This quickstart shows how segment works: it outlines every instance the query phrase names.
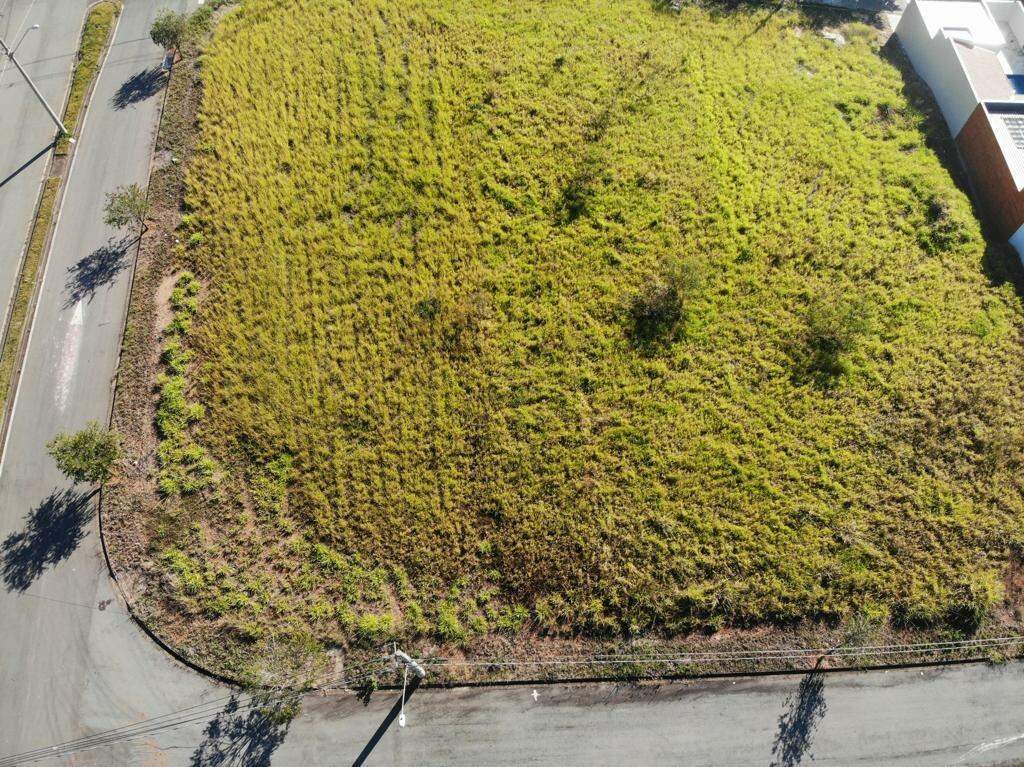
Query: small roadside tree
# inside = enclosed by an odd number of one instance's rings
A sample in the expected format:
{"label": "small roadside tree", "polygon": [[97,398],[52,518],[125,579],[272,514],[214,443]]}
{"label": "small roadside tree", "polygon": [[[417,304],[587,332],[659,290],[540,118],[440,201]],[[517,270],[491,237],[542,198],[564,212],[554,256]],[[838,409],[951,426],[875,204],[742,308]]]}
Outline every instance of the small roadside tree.
{"label": "small roadside tree", "polygon": [[96,421],[92,421],[82,430],[74,434],[61,433],[48,443],[47,450],[54,459],[59,469],[68,477],[78,482],[99,483],[105,482],[110,477],[114,464],[121,455],[121,440],[118,434],[103,427]]}
{"label": "small roadside tree", "polygon": [[142,232],[146,231],[146,219],[149,213],[150,207],[145,193],[137,183],[126,186],[118,187],[114,192],[108,193],[105,206],[105,224],[119,229],[131,226],[140,227]]}
{"label": "small roadside tree", "polygon": [[167,50],[172,50],[177,54],[189,31],[189,16],[184,13],[177,13],[169,9],[164,9],[158,15],[151,26],[150,35],[153,42]]}

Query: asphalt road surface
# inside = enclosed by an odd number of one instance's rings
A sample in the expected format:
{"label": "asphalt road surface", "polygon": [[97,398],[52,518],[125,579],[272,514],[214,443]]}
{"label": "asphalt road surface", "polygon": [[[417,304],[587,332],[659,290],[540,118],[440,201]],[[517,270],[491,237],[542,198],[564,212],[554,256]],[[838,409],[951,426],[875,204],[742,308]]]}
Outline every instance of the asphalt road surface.
{"label": "asphalt road surface", "polygon": [[[161,94],[135,88],[162,56],[146,37],[151,16],[164,4],[184,8],[184,0],[127,0],[115,42],[86,120],[45,276],[8,440],[0,466],[0,767],[21,763],[214,767],[304,767],[352,764],[364,753],[395,700],[395,693],[377,693],[366,707],[348,693],[306,699],[301,716],[290,725],[272,723],[226,688],[210,683],[172,661],[134,627],[113,594],[102,559],[92,497],[60,476],[45,453],[45,443],[54,433],[106,417],[130,278],[131,244],[101,224],[104,193],[122,184],[145,181]],[[408,727],[386,731],[365,758],[368,765],[645,765],[837,765],[994,765],[1024,759],[1024,664],[1001,667],[971,666],[878,673],[793,676],[637,687],[613,685],[539,687],[512,687],[487,690],[417,691],[407,704]],[[30,759],[9,758],[41,747]],[[51,749],[51,745],[78,740],[71,747]],[[58,0],[65,9],[79,0]]]}
{"label": "asphalt road surface", "polygon": [[[5,323],[27,241],[44,172],[56,132],[55,126],[16,68],[0,54],[0,329]],[[23,38],[17,57],[52,107],[59,112],[68,87],[88,0],[0,0],[0,35],[12,48]],[[35,24],[41,25],[37,31],[29,29]]]}
{"label": "asphalt road surface", "polygon": [[[72,487],[58,472],[44,450],[46,442],[59,431],[79,428],[90,419],[106,420],[130,278],[131,242],[102,224],[104,195],[119,185],[146,180],[162,93],[135,89],[139,76],[158,66],[163,54],[147,37],[151,20],[161,6],[185,8],[185,0],[127,0],[114,41],[85,120],[46,269],[0,474],[0,755],[72,737],[193,700],[208,686],[174,666],[120,615],[102,562],[93,502],[82,488]],[[77,32],[83,17],[79,0],[37,0],[35,8],[48,8],[54,23],[71,23]],[[27,61],[61,57],[68,49],[63,39],[51,50],[24,49]],[[18,125],[4,124],[3,144],[13,137],[31,151],[37,147]],[[135,763],[116,748],[105,753],[106,765]]]}

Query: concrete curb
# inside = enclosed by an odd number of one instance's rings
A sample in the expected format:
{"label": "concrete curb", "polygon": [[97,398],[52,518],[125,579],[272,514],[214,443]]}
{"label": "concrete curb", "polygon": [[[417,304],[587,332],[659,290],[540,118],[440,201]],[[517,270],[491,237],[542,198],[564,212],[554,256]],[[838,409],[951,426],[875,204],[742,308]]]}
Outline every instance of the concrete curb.
{"label": "concrete curb", "polygon": [[[218,683],[240,688],[245,687],[240,681],[204,667],[187,658],[158,634],[137,614],[134,606],[121,584],[108,549],[104,528],[103,499],[103,489],[101,485],[96,503],[100,542],[106,567],[115,590],[123,603],[130,618],[153,642],[175,660],[191,670]],[[137,239],[132,264],[127,296],[121,320],[120,338],[114,378],[111,382],[111,396],[106,421],[109,429],[112,421],[115,403],[114,398],[120,378],[121,361],[124,350],[124,341],[136,279],[138,263],[144,232]],[[152,138],[149,163],[145,185],[147,203],[149,199],[149,190],[153,167],[152,161],[170,91],[170,84],[175,72],[172,65],[166,80],[160,108]]]}

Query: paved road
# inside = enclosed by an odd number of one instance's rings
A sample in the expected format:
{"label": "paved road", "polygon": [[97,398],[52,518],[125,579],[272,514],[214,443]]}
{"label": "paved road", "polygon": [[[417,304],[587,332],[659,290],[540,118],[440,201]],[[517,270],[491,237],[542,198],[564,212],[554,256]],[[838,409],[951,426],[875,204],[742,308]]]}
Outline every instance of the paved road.
{"label": "paved road", "polygon": [[[1024,759],[1024,664],[1003,668],[978,666],[879,673],[851,673],[713,681],[640,687],[609,685],[541,687],[535,701],[530,688],[416,692],[407,705],[408,727],[391,730],[378,744],[367,765],[684,765],[692,767],[827,765],[989,765]],[[396,696],[379,694],[367,709],[351,698],[314,700],[306,706],[306,715],[283,740],[276,755],[282,764],[352,764]]]}
{"label": "paved road", "polygon": [[[43,444],[58,431],[106,415],[129,279],[129,253],[101,223],[103,194],[118,185],[145,179],[158,98],[150,95],[119,109],[113,99],[124,83],[158,62],[161,54],[145,39],[149,18],[169,0],[128,0],[113,50],[102,75],[75,162],[44,283],[0,477],[0,766],[6,756],[136,723],[145,737],[110,740],[91,750],[53,756],[44,763],[78,765],[300,766],[353,763],[387,712],[394,696],[379,693],[367,708],[348,695],[310,699],[291,728],[270,728],[246,709],[233,710],[226,691],[179,667],[134,628],[116,601],[105,572],[90,498],[57,475]],[[935,670],[675,684],[640,689],[610,685],[541,688],[535,701],[529,688],[416,692],[409,706],[410,727],[385,733],[366,764],[391,765],[576,764],[795,765],[805,763],[906,765],[993,764],[1024,758],[1024,665],[995,669],[977,666]],[[159,728],[145,724],[155,717],[188,709],[179,726]]]}
{"label": "paved road", "polygon": [[[145,182],[160,99],[156,93],[119,107],[114,100],[126,81],[158,64],[162,53],[147,39],[150,20],[160,6],[185,7],[185,0],[127,0],[113,47],[103,68],[75,158],[43,285],[0,474],[0,720],[0,755],[75,736],[163,708],[174,708],[209,690],[202,682],[174,666],[118,613],[103,565],[91,500],[61,477],[45,453],[45,444],[54,434],[106,416],[129,283],[130,252],[119,236],[102,225],[104,193],[123,183]],[[37,0],[37,5],[60,17],[67,7],[80,7],[78,0]],[[59,44],[54,51],[28,51],[27,60],[60,56],[66,49]],[[117,748],[106,755],[107,764],[132,764]]]}
{"label": "paved road", "polygon": [[[644,685],[562,685],[538,688],[522,687],[417,691],[407,703],[408,727],[388,729],[364,762],[379,767],[460,767],[538,765],[685,765],[689,767],[794,767],[801,764],[915,766],[1024,764],[1024,665],[1017,663],[1005,667],[963,666],[938,669],[826,674]],[[206,705],[163,719],[124,719],[139,737],[41,761],[82,767],[118,765],[176,765],[196,767],[300,767],[355,764],[396,701],[397,692],[377,692],[367,707],[350,694],[306,698],[302,714],[292,726],[268,726],[264,716],[219,694]],[[181,708],[154,709],[150,715],[167,715]]]}
{"label": "paved road", "polygon": [[[0,329],[5,322],[22,256],[30,231],[31,223],[51,144],[55,135],[54,125],[16,69],[0,56]],[[0,34],[12,47],[33,24],[39,24],[41,29],[28,32],[18,52],[18,58],[53,107],[59,111],[67,90],[88,0],[0,0]]]}

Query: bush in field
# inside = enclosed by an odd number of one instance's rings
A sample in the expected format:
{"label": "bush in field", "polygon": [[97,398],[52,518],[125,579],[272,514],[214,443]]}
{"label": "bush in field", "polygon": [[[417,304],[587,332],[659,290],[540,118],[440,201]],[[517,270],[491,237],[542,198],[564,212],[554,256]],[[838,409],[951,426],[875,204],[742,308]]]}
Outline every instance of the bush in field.
{"label": "bush in field", "polygon": [[48,443],[47,448],[60,470],[68,477],[78,482],[99,483],[105,482],[110,476],[114,465],[121,455],[121,444],[119,435],[102,427],[98,422],[92,421],[81,431],[74,433],[61,433]]}
{"label": "bush in field", "polygon": [[851,358],[870,325],[865,303],[834,293],[813,300],[808,310],[803,340],[806,371],[825,383],[850,372]]}
{"label": "bush in field", "polygon": [[685,316],[686,306],[704,285],[704,275],[699,265],[693,259],[668,265],[663,274],[649,280],[643,290],[634,298],[630,308],[631,332],[637,342],[646,343],[672,336]]}

